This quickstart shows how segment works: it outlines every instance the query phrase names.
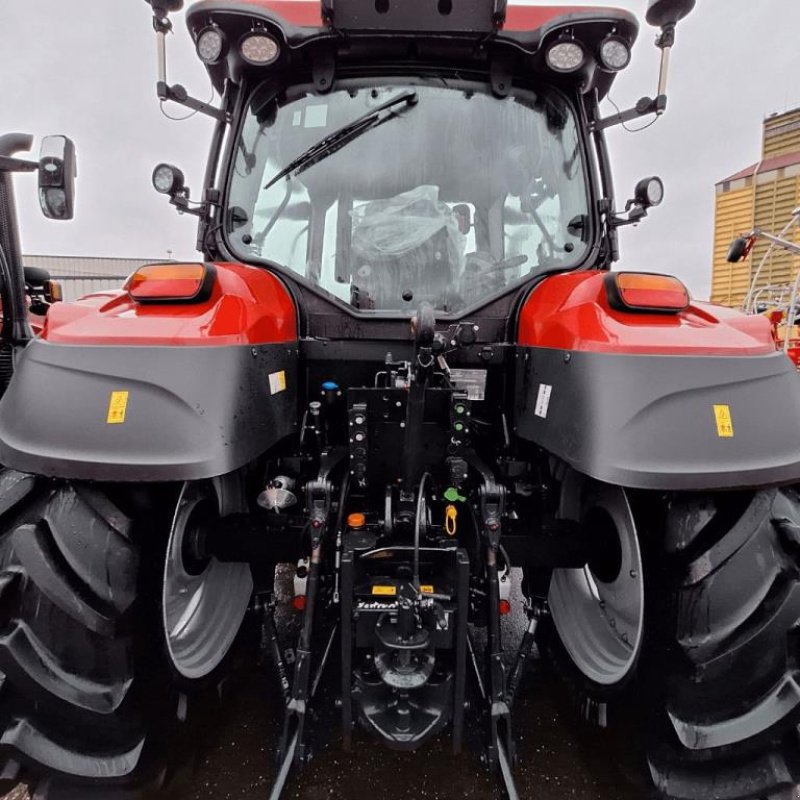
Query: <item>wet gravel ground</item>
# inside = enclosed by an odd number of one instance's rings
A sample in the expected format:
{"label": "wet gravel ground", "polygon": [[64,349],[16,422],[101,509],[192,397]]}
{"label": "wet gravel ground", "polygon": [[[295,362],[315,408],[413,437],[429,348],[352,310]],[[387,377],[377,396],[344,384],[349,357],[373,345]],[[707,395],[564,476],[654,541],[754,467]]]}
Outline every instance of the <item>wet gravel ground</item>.
{"label": "wet gravel ground", "polygon": [[[309,766],[291,774],[283,797],[287,800],[373,800],[448,800],[456,798],[491,800],[503,798],[497,778],[480,764],[475,720],[468,728],[468,738],[462,755],[453,755],[446,735],[413,753],[391,752],[362,732],[355,732],[351,754],[341,750],[334,699],[337,693],[334,667],[330,681],[322,680],[317,701],[321,716],[312,725],[315,756]],[[644,766],[635,750],[607,732],[581,724],[578,713],[560,682],[539,662],[534,662],[519,692],[514,714],[518,761],[515,773],[521,800],[643,800],[647,795]],[[174,800],[267,800],[276,771],[275,750],[280,735],[282,707],[271,668],[251,664],[237,672],[221,716],[200,734],[200,764]],[[527,622],[520,603],[514,603],[515,611],[504,620],[504,640],[508,651],[514,650]],[[28,800],[21,786],[0,800]],[[279,626],[287,643],[294,624],[284,619]]]}

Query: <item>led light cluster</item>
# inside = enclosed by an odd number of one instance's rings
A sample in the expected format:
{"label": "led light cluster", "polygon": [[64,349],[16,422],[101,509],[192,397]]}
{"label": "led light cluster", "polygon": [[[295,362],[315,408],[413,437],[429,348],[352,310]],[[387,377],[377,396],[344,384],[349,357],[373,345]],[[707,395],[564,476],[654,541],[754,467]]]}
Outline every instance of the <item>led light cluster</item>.
{"label": "led light cluster", "polygon": [[[274,63],[280,55],[280,46],[276,39],[262,31],[254,31],[245,35],[239,42],[238,51],[244,61],[255,66],[265,66]],[[213,65],[219,63],[228,53],[228,44],[225,35],[216,25],[211,25],[200,32],[196,41],[196,49],[199,57],[206,65]]]}
{"label": "led light cluster", "polygon": [[252,33],[243,38],[239,47],[242,58],[247,62],[253,65],[262,66],[270,64],[277,60],[280,53],[280,48],[277,41],[270,36],[263,33]]}
{"label": "led light cluster", "polygon": [[184,188],[185,180],[183,172],[178,168],[169,164],[163,163],[156,166],[152,175],[152,183],[156,191],[159,193],[172,196],[178,193]]}
{"label": "led light cluster", "polygon": [[[573,38],[563,37],[553,42],[546,51],[546,60],[549,67],[553,70],[560,73],[571,73],[580,69],[585,65],[588,55],[586,48],[581,42]],[[629,45],[620,37],[612,34],[606,37],[599,47],[598,56],[602,68],[611,72],[618,72],[629,65],[631,57],[631,51]]]}
{"label": "led light cluster", "polygon": [[199,58],[207,65],[216,64],[223,56],[227,48],[225,36],[220,29],[215,26],[211,26],[203,30],[197,38],[196,47]]}

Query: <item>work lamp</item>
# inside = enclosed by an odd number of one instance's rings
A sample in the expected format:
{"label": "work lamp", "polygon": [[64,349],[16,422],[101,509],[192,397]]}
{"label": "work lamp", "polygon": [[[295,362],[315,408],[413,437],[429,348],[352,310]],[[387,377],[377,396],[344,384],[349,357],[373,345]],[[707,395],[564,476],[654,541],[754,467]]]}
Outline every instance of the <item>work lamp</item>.
{"label": "work lamp", "polygon": [[264,66],[272,63],[276,61],[280,53],[280,48],[278,42],[272,37],[263,33],[251,33],[244,37],[239,45],[239,49],[242,57],[247,63],[257,66]]}
{"label": "work lamp", "polygon": [[549,67],[555,71],[563,73],[568,73],[576,71],[585,63],[586,55],[584,48],[578,41],[571,39],[561,40],[557,41],[549,47],[546,53],[546,60]]}
{"label": "work lamp", "polygon": [[618,36],[610,35],[604,39],[600,46],[599,54],[601,63],[604,68],[609,71],[616,72],[626,68],[630,62],[631,56],[631,50],[625,41]]}
{"label": "work lamp", "polygon": [[162,163],[155,167],[152,177],[152,183],[156,191],[163,194],[172,196],[179,192],[184,186],[185,182],[184,176],[181,170],[169,164]]}
{"label": "work lamp", "polygon": [[214,26],[210,26],[201,31],[197,39],[196,46],[197,53],[199,57],[205,64],[210,65],[217,64],[226,52],[226,40],[224,35],[218,27]]}

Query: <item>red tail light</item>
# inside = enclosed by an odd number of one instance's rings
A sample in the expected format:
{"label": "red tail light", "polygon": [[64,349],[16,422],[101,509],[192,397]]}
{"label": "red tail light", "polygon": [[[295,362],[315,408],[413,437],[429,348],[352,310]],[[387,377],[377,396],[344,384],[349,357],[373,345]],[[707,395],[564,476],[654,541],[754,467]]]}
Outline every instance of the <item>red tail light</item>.
{"label": "red tail light", "polygon": [[621,272],[608,274],[605,279],[606,287],[609,303],[615,310],[656,313],[676,313],[686,309],[690,302],[688,290],[678,278],[658,274]]}
{"label": "red tail light", "polygon": [[144,303],[185,303],[202,302],[210,296],[215,278],[215,271],[212,265],[196,264],[169,264],[150,264],[141,267],[129,277],[124,287],[134,300]]}

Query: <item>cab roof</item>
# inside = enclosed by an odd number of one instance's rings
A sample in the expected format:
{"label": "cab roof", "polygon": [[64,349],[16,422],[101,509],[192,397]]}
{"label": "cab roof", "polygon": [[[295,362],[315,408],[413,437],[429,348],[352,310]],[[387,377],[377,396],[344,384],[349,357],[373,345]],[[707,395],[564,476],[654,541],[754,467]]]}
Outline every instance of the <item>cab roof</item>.
{"label": "cab roof", "polygon": [[[201,0],[187,11],[187,23],[194,39],[210,24],[217,25],[230,36],[237,37],[258,27],[277,35],[289,51],[299,51],[327,41],[339,46],[344,42],[396,39],[410,39],[454,42],[472,39],[498,47],[511,48],[524,56],[533,57],[552,39],[563,35],[579,39],[590,53],[594,53],[602,40],[613,33],[632,46],[638,34],[638,20],[626,10],[609,7],[566,5],[506,6],[503,0],[320,0]],[[595,87],[601,96],[608,92],[615,74],[593,69],[592,76],[584,76],[584,88]],[[218,66],[208,67],[217,88],[221,88],[227,73]],[[380,59],[380,48],[375,49],[375,59]]]}

